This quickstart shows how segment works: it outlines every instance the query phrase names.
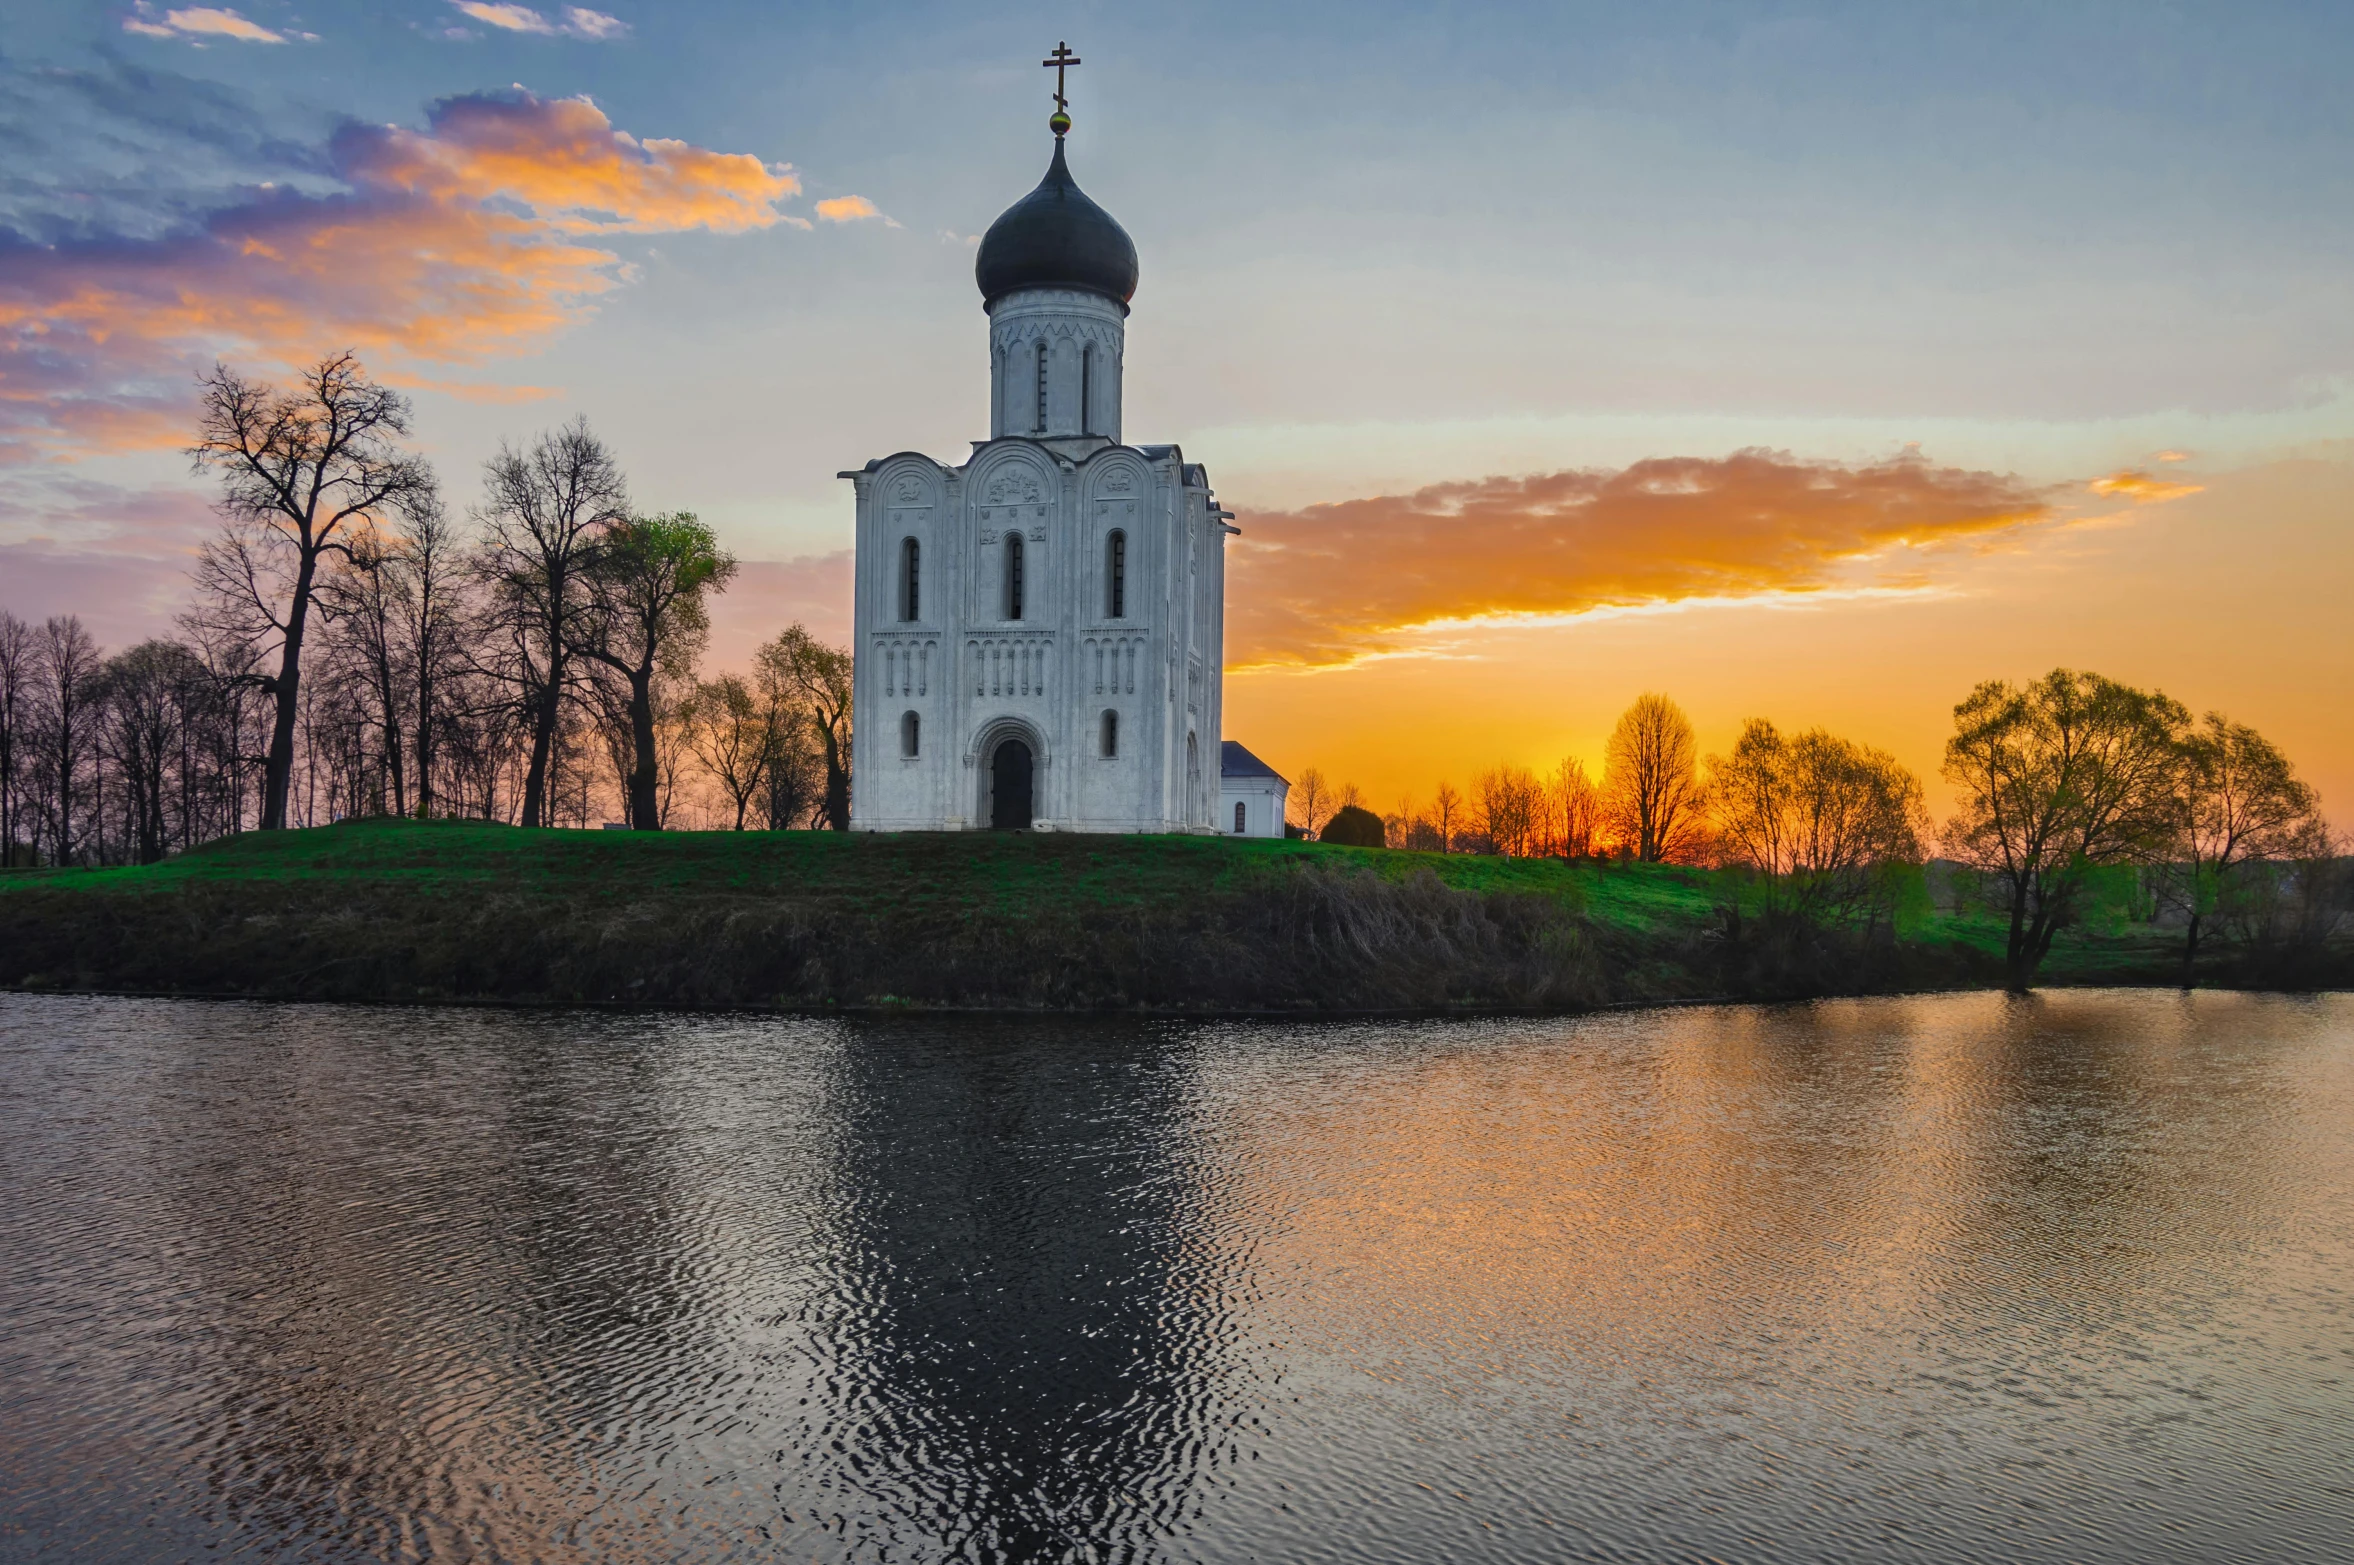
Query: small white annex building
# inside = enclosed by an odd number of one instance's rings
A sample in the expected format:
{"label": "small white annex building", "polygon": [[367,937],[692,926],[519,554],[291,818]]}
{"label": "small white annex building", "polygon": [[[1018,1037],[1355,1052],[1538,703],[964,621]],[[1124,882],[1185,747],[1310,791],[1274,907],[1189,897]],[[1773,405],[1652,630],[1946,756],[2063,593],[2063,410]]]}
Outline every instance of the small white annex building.
{"label": "small white annex building", "polygon": [[1284,836],[1289,782],[1237,741],[1227,740],[1221,744],[1221,780],[1220,829],[1231,835],[1280,838]]}
{"label": "small white annex building", "polygon": [[1130,236],[1076,186],[1066,164],[1061,113],[1045,179],[993,223],[978,249],[976,276],[989,322],[991,434],[958,466],[906,451],[842,474],[856,486],[853,829],[875,831],[1001,828],[1111,832],[1218,831],[1223,808],[1219,762],[1225,538],[1235,531],[1203,472],[1175,447],[1123,443],[1124,328],[1140,271]]}

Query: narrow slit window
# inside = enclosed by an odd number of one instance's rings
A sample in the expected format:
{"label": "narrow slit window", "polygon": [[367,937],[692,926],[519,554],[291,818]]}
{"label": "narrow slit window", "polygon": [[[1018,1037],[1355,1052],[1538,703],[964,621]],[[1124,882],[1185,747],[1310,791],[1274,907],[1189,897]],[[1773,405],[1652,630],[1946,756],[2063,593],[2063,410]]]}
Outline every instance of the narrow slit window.
{"label": "narrow slit window", "polygon": [[900,617],[903,621],[916,621],[920,616],[920,548],[917,540],[908,537],[903,544],[903,562],[902,571]]}
{"label": "narrow slit window", "polygon": [[1091,343],[1082,348],[1080,403],[1080,433],[1093,434],[1092,387],[1093,347]]}
{"label": "narrow slit window", "polygon": [[1010,533],[1006,541],[1006,619],[1020,621],[1024,616],[1024,540],[1020,532]]}
{"label": "narrow slit window", "polygon": [[1042,434],[1048,430],[1049,345],[1043,340],[1036,345],[1036,369],[1035,432]]}
{"label": "narrow slit window", "polygon": [[1125,617],[1125,569],[1126,541],[1124,531],[1113,531],[1109,536],[1107,547],[1107,612],[1109,618],[1118,619]]}
{"label": "narrow slit window", "polygon": [[919,755],[920,743],[920,717],[915,711],[909,711],[903,714],[901,725],[901,744],[903,757],[914,758]]}
{"label": "narrow slit window", "polygon": [[1101,725],[1101,754],[1106,758],[1116,758],[1118,753],[1118,715],[1116,711],[1107,710],[1102,714]]}

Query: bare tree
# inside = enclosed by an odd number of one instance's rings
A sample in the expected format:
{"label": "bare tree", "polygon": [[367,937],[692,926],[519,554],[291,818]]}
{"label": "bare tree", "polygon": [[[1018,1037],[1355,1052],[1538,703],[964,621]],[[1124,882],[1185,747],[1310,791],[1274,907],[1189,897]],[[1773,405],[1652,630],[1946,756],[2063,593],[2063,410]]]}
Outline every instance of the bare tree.
{"label": "bare tree", "polygon": [[588,580],[595,611],[581,653],[606,665],[626,682],[631,761],[626,771],[627,822],[635,830],[658,830],[661,824],[654,682],[659,667],[686,681],[709,632],[704,594],[723,590],[737,568],[733,557],[719,548],[713,531],[689,512],[618,520],[605,533]]}
{"label": "bare tree", "polygon": [[1472,821],[1473,829],[1485,837],[1492,852],[1509,857],[1525,857],[1531,855],[1533,838],[1541,826],[1543,790],[1533,773],[1523,766],[1503,765],[1481,773],[1474,779]]}
{"label": "bare tree", "polygon": [[1697,772],[1698,752],[1692,725],[1679,706],[1665,695],[1646,692],[1619,718],[1606,747],[1602,792],[1608,823],[1622,846],[1647,863],[1683,857],[1700,823],[1704,797]]}
{"label": "bare tree", "polygon": [[2006,964],[2010,988],[2025,992],[2059,931],[2074,922],[2089,869],[2145,856],[2166,843],[2173,822],[2181,739],[2190,717],[2178,702],[2095,675],[2061,669],[2023,688],[1987,681],[1955,708],[1956,731],[1946,746],[1944,774],[1959,794],[1960,811],[1943,833],[1950,853],[1990,877],[2004,899],[2008,921]]}
{"label": "bare tree", "polygon": [[411,683],[407,667],[401,578],[405,567],[399,540],[372,526],[350,533],[341,559],[327,574],[320,591],[322,605],[330,607],[328,641],[331,658],[345,665],[340,671],[364,696],[378,736],[378,746],[392,814],[408,814],[406,753]]}
{"label": "bare tree", "polygon": [[507,676],[518,689],[532,736],[521,811],[523,825],[545,826],[555,819],[550,777],[557,753],[575,660],[588,640],[595,608],[589,587],[604,532],[628,517],[626,487],[619,463],[581,418],[543,435],[524,453],[505,446],[486,463],[486,496],[480,515],[484,538],[478,568],[492,591],[509,656]]}
{"label": "bare tree", "polygon": [[823,816],[829,830],[848,831],[850,812],[851,701],[853,664],[852,653],[818,642],[797,623],[761,649],[755,658],[760,679],[777,694],[778,702],[796,712],[815,740],[824,767]]}
{"label": "bare tree", "polygon": [[1549,830],[1559,853],[1566,858],[1592,857],[1596,836],[1601,824],[1601,799],[1581,760],[1574,758],[1563,758],[1548,781]]}
{"label": "bare tree", "polygon": [[2179,909],[2187,919],[2181,982],[2191,986],[2204,925],[2233,894],[2235,875],[2247,862],[2289,856],[2311,836],[2310,828],[2318,815],[2318,796],[2297,778],[2287,757],[2254,729],[2212,712],[2182,742],[2171,837],[2158,870],[2160,898]]}
{"label": "bare tree", "polygon": [[276,705],[266,761],[262,829],[285,826],[305,642],[323,560],[342,551],[350,529],[374,521],[432,482],[429,466],[394,443],[409,434],[409,406],[399,393],[372,383],[352,352],[328,355],[286,392],[242,377],[219,364],[203,379],[197,441],[189,453],[197,468],[221,475],[223,531],[200,555],[196,573],[201,615],[234,622],[251,636],[272,635],[277,641],[278,671],[263,682]]}
{"label": "bare tree", "polygon": [[820,824],[825,798],[825,768],[810,726],[789,709],[779,709],[763,697],[769,744],[764,788],[760,797],[762,814],[769,830],[815,828]]}
{"label": "bare tree", "polygon": [[37,702],[39,733],[37,757],[52,863],[70,864],[83,845],[85,790],[94,781],[89,766],[96,735],[94,706],[100,698],[96,677],[100,666],[98,649],[76,616],[52,616],[44,622],[36,642]]}
{"label": "bare tree", "polygon": [[733,808],[733,830],[744,831],[752,800],[763,790],[776,750],[773,713],[741,678],[731,674],[700,685],[688,705],[688,743],[694,755],[726,795]]}
{"label": "bare tree", "polygon": [[187,753],[185,742],[192,702],[204,684],[204,669],[194,653],[178,642],[150,639],[107,661],[99,676],[101,750],[112,767],[121,790],[128,826],[125,854],[140,863],[160,862],[171,846],[177,814],[183,846],[189,840],[184,810],[173,807],[185,795],[173,776]]}
{"label": "bare tree", "polygon": [[1445,853],[1454,851],[1454,841],[1462,807],[1462,797],[1451,784],[1441,781],[1434,794],[1433,817],[1438,837],[1438,851]]}
{"label": "bare tree", "polygon": [[1287,796],[1287,817],[1311,839],[1318,837],[1323,827],[1340,806],[1319,767],[1311,766],[1303,769],[1298,778],[1294,780]]}
{"label": "bare tree", "polygon": [[5,611],[0,611],[0,868],[14,864],[21,832],[25,827],[23,813],[28,731],[36,672],[36,638],[32,627]]}
{"label": "bare tree", "polygon": [[402,656],[410,680],[409,707],[417,817],[433,818],[439,807],[436,770],[439,740],[449,720],[444,708],[448,689],[460,679],[459,657],[466,634],[465,575],[459,540],[435,489],[413,496],[404,510],[403,527],[391,578]]}
{"label": "bare tree", "polygon": [[202,820],[191,841],[233,834],[260,818],[269,730],[260,699],[267,678],[258,672],[264,655],[249,639],[195,619],[188,622],[191,650],[203,671],[202,720],[189,734],[196,753],[190,758],[204,798],[198,808]]}

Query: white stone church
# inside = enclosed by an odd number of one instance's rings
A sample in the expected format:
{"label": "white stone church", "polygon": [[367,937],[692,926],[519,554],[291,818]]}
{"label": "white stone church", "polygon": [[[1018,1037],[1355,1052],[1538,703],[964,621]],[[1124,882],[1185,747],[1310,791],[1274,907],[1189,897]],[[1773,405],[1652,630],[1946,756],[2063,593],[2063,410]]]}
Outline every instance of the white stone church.
{"label": "white stone church", "polygon": [[993,223],[977,252],[976,276],[989,321],[991,434],[955,467],[906,451],[843,474],[857,487],[853,830],[881,831],[998,828],[1106,832],[1281,832],[1280,803],[1266,825],[1221,796],[1223,543],[1235,530],[1199,467],[1174,447],[1123,443],[1124,328],[1140,273],[1131,237],[1072,181],[1058,115],[1052,160],[1043,181]]}

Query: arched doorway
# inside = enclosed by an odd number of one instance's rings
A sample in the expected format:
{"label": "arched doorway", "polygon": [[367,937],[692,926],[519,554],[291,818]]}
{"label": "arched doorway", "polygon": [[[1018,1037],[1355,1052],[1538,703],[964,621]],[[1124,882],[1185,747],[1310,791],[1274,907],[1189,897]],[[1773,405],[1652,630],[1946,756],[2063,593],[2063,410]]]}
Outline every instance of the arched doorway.
{"label": "arched doorway", "polygon": [[991,758],[991,827],[998,829],[1025,830],[1033,825],[1033,754],[1028,744],[1018,738],[1008,738],[996,745]]}

